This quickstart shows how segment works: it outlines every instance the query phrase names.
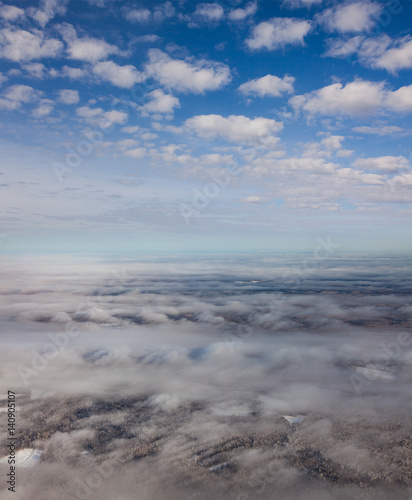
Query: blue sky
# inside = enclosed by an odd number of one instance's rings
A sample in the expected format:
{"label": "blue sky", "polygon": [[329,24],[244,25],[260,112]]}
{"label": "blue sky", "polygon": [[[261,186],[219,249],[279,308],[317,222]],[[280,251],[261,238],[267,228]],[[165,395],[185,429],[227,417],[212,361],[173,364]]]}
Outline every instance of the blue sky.
{"label": "blue sky", "polygon": [[412,40],[410,24],[412,1],[364,1],[340,2],[313,0],[195,2],[123,2],[112,0],[66,1],[46,0],[0,4],[0,74],[1,152],[0,175],[2,219],[0,251],[266,251],[313,250],[318,238],[331,237],[345,251],[410,251],[411,189]]}

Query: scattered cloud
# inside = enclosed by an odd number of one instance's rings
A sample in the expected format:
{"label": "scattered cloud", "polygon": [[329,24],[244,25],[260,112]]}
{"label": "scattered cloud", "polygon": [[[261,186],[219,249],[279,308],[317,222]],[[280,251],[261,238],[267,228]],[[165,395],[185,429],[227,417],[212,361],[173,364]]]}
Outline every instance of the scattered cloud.
{"label": "scattered cloud", "polygon": [[68,105],[73,104],[77,104],[79,101],[79,92],[76,90],[67,89],[63,89],[59,91],[59,101],[63,103]]}
{"label": "scattered cloud", "polygon": [[28,13],[43,29],[47,23],[57,15],[65,15],[67,6],[69,0],[40,0],[38,8],[32,7],[28,9]]}
{"label": "scattered cloud", "polygon": [[294,88],[293,86],[295,78],[286,75],[282,78],[268,74],[266,76],[249,81],[241,85],[238,89],[240,92],[246,95],[256,95],[260,97],[270,96],[273,97],[279,97],[284,93],[294,93]]}
{"label": "scattered cloud", "polygon": [[326,115],[341,115],[352,116],[373,114],[389,110],[397,112],[412,112],[412,86],[405,86],[393,92],[387,88],[385,82],[373,82],[365,80],[357,80],[342,86],[342,83],[335,83],[307,94],[292,97],[289,102],[296,111],[302,110],[311,115],[321,114]]}
{"label": "scattered cloud", "polygon": [[309,8],[313,6],[314,5],[318,5],[322,4],[323,0],[283,0],[283,5],[290,8]]}
{"label": "scattered cloud", "polygon": [[266,49],[271,50],[275,50],[283,47],[287,45],[304,45],[304,37],[308,34],[311,29],[312,25],[310,21],[296,19],[294,18],[284,18],[276,17],[267,21],[262,22],[253,28],[250,38],[246,40],[247,46],[252,50]]}
{"label": "scattered cloud", "polygon": [[406,132],[403,128],[396,126],[389,126],[384,125],[380,126],[363,126],[353,127],[352,129],[354,132],[371,135],[380,135],[378,136],[393,135],[400,134]]}
{"label": "scattered cloud", "polygon": [[328,47],[325,55],[330,57],[345,58],[355,54],[358,58],[360,63],[375,69],[385,69],[390,73],[395,74],[403,69],[408,69],[412,67],[412,38],[408,36],[393,40],[386,34],[382,34],[376,37],[366,37],[362,35],[358,35],[347,39],[336,38],[328,40]]}
{"label": "scattered cloud", "polygon": [[28,31],[20,29],[4,28],[0,30],[0,57],[6,59],[17,62],[26,62],[34,59],[49,58],[54,58],[61,54],[63,47],[62,41],[52,38],[46,38],[45,34],[41,31],[37,30]]}
{"label": "scattered cloud", "polygon": [[208,22],[217,22],[221,20],[224,16],[224,10],[222,6],[217,3],[202,3],[196,5],[196,8],[194,14],[195,19],[199,18]]}
{"label": "scattered cloud", "polygon": [[26,63],[28,64],[23,64],[22,67],[32,78],[43,79],[47,76],[48,72],[46,67],[41,63]]}
{"label": "scattered cloud", "polygon": [[17,84],[7,88],[2,94],[0,98],[0,108],[9,111],[13,111],[21,108],[23,104],[27,103],[34,102],[39,99],[40,93],[31,87],[26,85]]}
{"label": "scattered cloud", "polygon": [[112,110],[104,112],[103,108],[92,108],[88,106],[84,106],[76,109],[76,114],[80,117],[84,119],[88,124],[98,126],[104,129],[109,127],[114,124],[124,125],[128,119],[128,114],[124,112],[116,110]]}
{"label": "scattered cloud", "polygon": [[146,24],[151,22],[160,23],[167,19],[176,16],[176,11],[173,5],[170,1],[168,1],[160,5],[156,5],[154,9],[150,10],[146,8],[138,7],[140,8],[126,7],[123,8],[123,14],[126,20],[130,22],[135,23]]}
{"label": "scattered cloud", "polygon": [[237,8],[230,11],[229,11],[228,15],[228,19],[231,21],[242,21],[249,17],[254,15],[257,11],[257,2],[252,2],[248,4],[243,8]]}
{"label": "scattered cloud", "polygon": [[42,99],[39,104],[31,113],[34,118],[43,118],[51,114],[54,109],[54,102],[48,99]]}
{"label": "scattered cloud", "polygon": [[69,58],[71,59],[95,63],[100,60],[105,58],[110,55],[115,54],[120,54],[121,52],[119,48],[110,44],[103,40],[89,37],[78,38],[76,31],[73,26],[67,23],[60,25],[60,31],[64,40],[67,44],[67,53]]}
{"label": "scattered cloud", "polygon": [[166,88],[184,92],[191,92],[197,94],[202,94],[208,90],[215,90],[219,89],[231,81],[230,68],[224,64],[206,60],[196,60],[191,59],[185,60],[177,59],[173,59],[159,49],[149,49],[149,61],[145,67],[146,72]]}
{"label": "scattered cloud", "polygon": [[17,19],[25,17],[25,11],[17,6],[4,4],[0,4],[0,17],[1,17],[7,21],[16,21]]}
{"label": "scattered cloud", "polygon": [[325,27],[329,31],[334,31],[342,33],[346,33],[351,32],[358,33],[371,30],[376,23],[377,18],[383,9],[383,5],[376,2],[372,2],[363,0],[356,2],[349,2],[339,3],[332,7],[315,16],[316,21]]}
{"label": "scattered cloud", "polygon": [[242,115],[231,115],[226,118],[220,115],[212,114],[210,115],[199,115],[186,120],[185,125],[187,129],[193,131],[201,137],[208,139],[219,137],[234,143],[247,144],[260,144],[267,147],[277,147],[279,142],[279,138],[275,136],[283,130],[283,123],[271,119],[259,117],[252,119]]}
{"label": "scattered cloud", "polygon": [[156,89],[148,94],[149,101],[144,105],[140,109],[144,116],[150,113],[173,114],[175,109],[176,108],[180,108],[180,104],[179,99],[170,94],[166,94],[162,89]]}
{"label": "scattered cloud", "polygon": [[70,79],[74,80],[78,80],[87,77],[89,74],[87,70],[83,68],[79,68],[71,67],[64,65],[61,71],[61,75]]}
{"label": "scattered cloud", "polygon": [[373,66],[385,69],[392,73],[398,72],[399,70],[412,68],[412,38],[408,36],[398,40],[395,44],[396,46],[387,50],[377,58],[374,61]]}
{"label": "scattered cloud", "polygon": [[93,72],[103,80],[107,81],[120,88],[131,88],[137,83],[139,83],[145,80],[145,75],[137,70],[133,65],[128,65],[122,66],[110,61],[103,61],[94,65]]}
{"label": "scattered cloud", "polygon": [[365,158],[355,160],[352,164],[354,167],[363,169],[364,170],[368,170],[377,171],[385,173],[396,173],[403,170],[411,170],[411,165],[408,159],[402,156],[381,156],[383,157]]}

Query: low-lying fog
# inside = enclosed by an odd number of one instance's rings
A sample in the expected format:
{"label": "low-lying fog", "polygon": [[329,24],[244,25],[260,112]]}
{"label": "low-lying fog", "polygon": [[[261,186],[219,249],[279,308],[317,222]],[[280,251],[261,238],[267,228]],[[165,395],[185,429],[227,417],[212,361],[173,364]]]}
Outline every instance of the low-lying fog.
{"label": "low-lying fog", "polygon": [[[310,255],[286,257],[263,255],[257,257],[243,256],[74,257],[60,255],[44,257],[26,256],[4,258],[7,265],[1,272],[1,341],[0,366],[3,406],[8,388],[20,395],[17,426],[24,464],[19,469],[16,499],[45,500],[69,498],[109,499],[216,498],[239,500],[285,498],[410,498],[412,483],[411,405],[412,357],[410,259],[390,258],[373,259],[344,256],[320,259]],[[6,456],[6,419],[0,414],[2,456]],[[5,484],[6,465],[0,462],[2,496],[8,494]]]}

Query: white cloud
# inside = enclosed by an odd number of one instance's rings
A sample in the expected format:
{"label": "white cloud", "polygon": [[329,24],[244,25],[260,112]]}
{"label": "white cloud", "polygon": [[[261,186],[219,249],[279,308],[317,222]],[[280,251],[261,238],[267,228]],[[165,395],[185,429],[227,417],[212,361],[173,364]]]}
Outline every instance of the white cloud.
{"label": "white cloud", "polygon": [[291,172],[298,172],[320,174],[327,175],[336,173],[338,165],[332,162],[328,162],[323,158],[299,157],[282,158],[278,159],[268,158],[261,156],[242,169],[247,173],[251,174],[255,177],[267,179],[278,173],[288,174]]}
{"label": "white cloud", "polygon": [[144,8],[140,8],[138,9],[125,9],[124,14],[125,18],[129,21],[131,22],[146,23],[150,21],[152,16],[151,15],[151,11],[148,9]]}
{"label": "white cloud", "polygon": [[85,69],[71,67],[64,65],[61,72],[62,76],[66,76],[71,79],[75,80],[80,79],[85,77],[89,74],[88,73]]}
{"label": "white cloud", "polygon": [[406,131],[402,128],[397,126],[387,126],[381,125],[383,126],[361,126],[352,128],[353,131],[359,133],[371,135],[377,135],[381,136],[398,134]]}
{"label": "white cloud", "polygon": [[317,22],[324,26],[329,31],[335,31],[343,33],[350,32],[359,32],[371,30],[376,22],[377,17],[381,13],[383,6],[377,2],[363,1],[349,3],[347,2],[335,6],[324,11],[316,16]]}
{"label": "white cloud", "polygon": [[25,11],[22,9],[18,7],[11,5],[7,5],[4,4],[0,5],[0,17],[8,21],[14,21],[21,17],[25,17]]}
{"label": "white cloud", "polygon": [[340,152],[337,150],[341,150],[343,142],[345,138],[343,136],[333,135],[328,135],[319,142],[312,142],[305,144],[304,152],[303,155],[304,157],[313,158],[331,157],[333,152]]}
{"label": "white cloud", "polygon": [[116,110],[113,110],[105,112],[102,108],[91,108],[87,106],[83,106],[76,109],[76,114],[84,119],[88,124],[98,126],[102,128],[109,128],[113,124],[118,124],[123,125],[128,119],[128,114],[124,112]]}
{"label": "white cloud", "polygon": [[194,14],[195,17],[199,17],[203,20],[213,22],[219,21],[223,18],[224,14],[224,10],[220,4],[214,3],[203,3],[201,4],[197,4]]}
{"label": "white cloud", "polygon": [[383,68],[387,70],[393,74],[402,69],[412,68],[412,39],[409,37],[405,37],[397,42],[398,46],[390,49],[385,52],[378,58],[374,62],[374,66],[378,68]]}
{"label": "white cloud", "polygon": [[251,204],[256,204],[264,202],[267,202],[268,200],[267,198],[255,195],[256,196],[249,196],[241,200],[242,203]]}
{"label": "white cloud", "polygon": [[13,30],[9,28],[0,29],[0,57],[18,62],[23,62],[48,57],[52,58],[58,56],[64,46],[59,40],[51,38],[45,38],[44,33],[38,30],[34,30],[31,32],[19,29]]}
{"label": "white cloud", "polygon": [[340,83],[335,83],[303,96],[296,96],[290,99],[290,104],[296,109],[302,109],[310,114],[321,114],[332,115],[339,114],[348,115],[367,114],[376,111],[383,103],[384,83],[377,83],[359,80],[348,84],[344,86]]}
{"label": "white cloud", "polygon": [[352,155],[354,152],[354,150],[350,150],[342,149],[336,152],[336,156],[342,158],[346,158],[352,156]]}
{"label": "white cloud", "polygon": [[63,89],[59,91],[59,101],[67,105],[74,104],[78,103],[80,99],[79,98],[79,94],[77,90],[65,89]]}
{"label": "white cloud", "polygon": [[145,105],[140,108],[144,116],[150,113],[160,113],[173,114],[175,109],[180,107],[179,99],[170,94],[166,94],[160,89],[156,89],[148,94],[149,100]]}
{"label": "white cloud", "polygon": [[134,148],[136,149],[129,150],[124,153],[126,157],[127,156],[128,156],[134,159],[139,159],[143,158],[146,154],[146,149],[144,148]]}
{"label": "white cloud", "polygon": [[29,15],[34,19],[43,27],[53,18],[57,15],[65,15],[67,5],[69,0],[40,0],[39,4],[39,8],[30,8],[28,11]]}
{"label": "white cloud", "polygon": [[143,24],[152,22],[161,23],[166,19],[174,17],[176,13],[175,9],[172,3],[169,1],[161,5],[157,5],[152,12],[146,8],[135,8],[125,7],[123,10],[123,14],[126,19],[130,22]]}
{"label": "white cloud", "polygon": [[100,60],[103,59],[112,54],[120,54],[121,52],[119,48],[106,42],[106,41],[89,37],[78,38],[74,27],[67,23],[62,24],[64,25],[60,25],[60,31],[64,40],[67,44],[67,52],[70,59],[85,61],[95,63]]}
{"label": "white cloud", "polygon": [[25,103],[35,102],[39,97],[40,93],[29,86],[25,85],[16,84],[7,88],[3,93],[0,99],[0,108],[11,111],[19,109]]}
{"label": "white cloud", "polygon": [[46,67],[41,63],[30,63],[22,65],[23,68],[31,77],[41,79],[45,78],[46,74]]}
{"label": "white cloud", "polygon": [[32,116],[36,118],[42,118],[46,116],[50,115],[54,108],[54,102],[48,99],[45,99],[40,102],[39,106],[32,111]]}
{"label": "white cloud", "polygon": [[282,93],[293,93],[294,89],[293,84],[295,80],[293,77],[286,75],[282,78],[269,74],[263,77],[249,81],[241,85],[238,89],[240,92],[246,95],[254,94],[260,97],[270,96],[274,97],[278,97],[282,95]]}
{"label": "white cloud", "polygon": [[193,131],[201,137],[208,139],[219,137],[235,143],[248,144],[259,144],[268,147],[274,147],[278,145],[280,139],[274,136],[283,130],[283,123],[270,119],[260,117],[252,119],[242,115],[231,115],[227,118],[220,115],[212,114],[210,115],[201,115],[195,116],[186,120],[184,124],[188,131]]}
{"label": "white cloud", "polygon": [[169,89],[173,89],[183,92],[191,92],[201,94],[208,90],[217,90],[230,82],[231,78],[229,67],[223,64],[205,60],[194,61],[190,60],[188,61],[173,59],[161,50],[155,49],[149,49],[149,60],[145,68],[148,74],[160,82],[159,83]]}
{"label": "white cloud", "polygon": [[305,111],[310,115],[320,114],[327,115],[344,115],[351,116],[372,114],[387,110],[401,112],[412,112],[412,85],[402,87],[394,92],[385,87],[385,82],[374,82],[363,80],[357,80],[344,86],[340,83],[335,83],[307,94],[292,97],[289,101],[290,105],[297,111],[301,110]]}
{"label": "white cloud", "polygon": [[318,5],[322,3],[324,1],[322,0],[284,0],[283,5],[290,8],[302,8],[304,7],[308,8],[314,5]]}
{"label": "white cloud", "polygon": [[106,61],[95,64],[92,71],[102,79],[111,83],[121,88],[131,88],[137,83],[141,82],[145,79],[145,75],[137,70],[134,66],[130,65],[121,66],[111,61]]}
{"label": "white cloud", "polygon": [[245,6],[245,8],[239,8],[232,10],[228,13],[228,16],[229,20],[234,21],[241,21],[245,19],[250,16],[253,16],[257,11],[257,4],[256,2],[252,2]]}
{"label": "white cloud", "polygon": [[327,57],[345,58],[353,54],[357,53],[362,43],[366,39],[362,36],[358,35],[347,39],[334,38],[328,40],[328,48],[325,54]]}
{"label": "white cloud", "polygon": [[355,167],[360,168],[363,170],[376,170],[385,173],[395,173],[401,170],[409,170],[411,167],[410,163],[408,159],[402,156],[383,156],[381,157],[367,158],[355,160],[352,164]]}
{"label": "white cloud", "polygon": [[140,129],[140,127],[138,126],[126,126],[121,129],[121,131],[125,133],[129,133],[133,134],[138,132]]}
{"label": "white cloud", "polygon": [[408,36],[393,41],[388,35],[383,34],[376,37],[366,37],[362,35],[355,36],[348,39],[332,39],[328,41],[328,48],[325,55],[330,57],[345,58],[355,53],[362,64],[374,68],[385,69],[391,73],[395,73],[403,69],[412,68],[412,39]]}
{"label": "white cloud", "polygon": [[309,33],[312,25],[310,21],[302,20],[291,18],[273,18],[259,24],[253,28],[251,37],[245,41],[250,49],[255,50],[265,48],[271,50],[278,49],[286,45],[290,44],[294,45],[298,44],[303,45],[305,36]]}
{"label": "white cloud", "polygon": [[386,97],[386,107],[391,110],[401,112],[412,112],[412,85],[404,86],[393,92],[388,91]]}
{"label": "white cloud", "polygon": [[152,34],[147,34],[149,35],[144,35],[136,37],[135,41],[141,43],[153,43],[161,39],[160,38],[158,35]]}

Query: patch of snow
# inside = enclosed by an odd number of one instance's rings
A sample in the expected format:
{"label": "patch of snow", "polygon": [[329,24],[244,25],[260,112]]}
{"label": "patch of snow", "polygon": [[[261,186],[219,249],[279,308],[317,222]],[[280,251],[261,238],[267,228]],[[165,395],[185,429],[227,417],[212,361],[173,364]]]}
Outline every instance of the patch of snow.
{"label": "patch of snow", "polygon": [[[35,465],[39,461],[42,451],[37,449],[28,448],[24,448],[16,452],[15,458],[17,467],[30,467]],[[7,464],[9,456],[7,456],[0,459],[0,464]]]}
{"label": "patch of snow", "polygon": [[227,467],[228,467],[229,463],[228,462],[224,462],[226,463],[219,464],[209,468],[209,472],[218,472]]}
{"label": "patch of snow", "polygon": [[284,418],[291,424],[299,424],[305,417],[305,415],[289,416],[291,415],[283,415],[283,419]]}

